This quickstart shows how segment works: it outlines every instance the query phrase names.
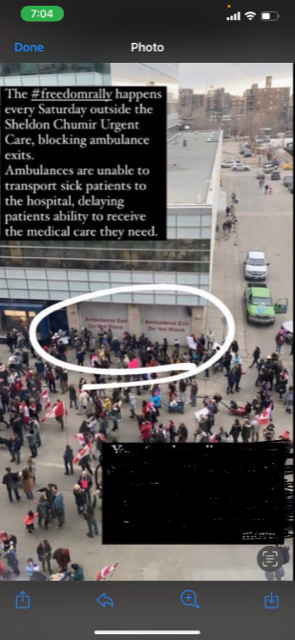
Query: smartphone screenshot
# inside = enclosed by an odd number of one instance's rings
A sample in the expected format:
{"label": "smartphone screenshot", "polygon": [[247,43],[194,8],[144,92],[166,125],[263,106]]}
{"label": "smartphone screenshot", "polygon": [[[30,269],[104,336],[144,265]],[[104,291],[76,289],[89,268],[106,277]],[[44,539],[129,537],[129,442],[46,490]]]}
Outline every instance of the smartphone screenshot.
{"label": "smartphone screenshot", "polygon": [[0,24],[0,584],[3,622],[15,637],[27,629],[32,638],[51,638],[54,629],[73,638],[200,636],[205,640],[276,640],[283,628],[290,635],[294,595],[293,390],[293,130],[294,11],[285,1],[274,7],[241,2],[201,6],[188,0],[180,6],[151,1],[145,6],[130,0],[104,2],[62,0],[60,5],[30,5],[12,0]]}

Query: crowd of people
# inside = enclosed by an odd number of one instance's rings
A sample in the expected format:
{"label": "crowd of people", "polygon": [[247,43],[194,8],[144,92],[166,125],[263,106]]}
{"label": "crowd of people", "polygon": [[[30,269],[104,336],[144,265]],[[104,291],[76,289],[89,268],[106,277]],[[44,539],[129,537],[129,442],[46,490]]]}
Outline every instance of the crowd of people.
{"label": "crowd of people", "polygon": [[[121,340],[101,327],[96,338],[87,328],[80,333],[71,328],[68,345],[61,337],[62,331],[52,335],[44,349],[60,361],[60,366],[53,367],[34,353],[27,331],[13,331],[6,336],[10,354],[7,364],[0,362],[0,432],[0,443],[10,454],[9,465],[15,463],[19,470],[6,466],[2,481],[10,502],[19,501],[25,496],[37,504],[22,517],[28,534],[34,536],[35,522],[47,532],[54,526],[59,529],[63,527],[66,519],[64,497],[56,484],[51,482],[37,491],[37,460],[42,441],[42,401],[52,394],[59,396],[53,405],[53,414],[61,429],[65,430],[65,420],[72,420],[65,407],[64,396],[68,396],[69,411],[74,409],[81,418],[81,424],[75,436],[79,447],[77,454],[68,443],[62,455],[66,475],[75,475],[74,464],[79,465],[79,473],[73,484],[72,492],[78,515],[86,521],[85,533],[90,539],[99,535],[96,511],[102,495],[101,487],[95,486],[92,463],[99,458],[103,442],[117,442],[117,433],[122,427],[124,406],[128,406],[135,425],[135,440],[145,443],[186,443],[191,435],[185,418],[163,420],[160,413],[163,406],[171,413],[176,413],[179,405],[183,414],[187,404],[199,411],[194,421],[193,440],[197,443],[250,442],[258,442],[262,436],[265,441],[280,439],[291,449],[292,445],[289,430],[277,437],[273,417],[275,406],[273,390],[284,403],[289,414],[293,406],[293,387],[288,384],[289,374],[281,359],[282,336],[275,338],[275,353],[261,359],[260,347],[254,350],[252,363],[245,372],[237,341],[233,342],[229,351],[204,373],[206,379],[223,373],[226,378],[225,399],[218,393],[200,398],[197,380],[193,378],[170,383],[164,394],[160,377],[148,369],[159,364],[175,364],[175,375],[180,362],[193,362],[197,365],[209,361],[219,348],[212,331],[191,338],[194,342],[194,349],[181,349],[177,338],[171,350],[165,337],[162,344],[152,342],[143,334],[138,338],[126,332]],[[99,373],[99,369],[120,368],[123,373],[116,380],[122,384],[121,388],[107,391],[103,389],[87,391],[82,389],[87,380],[82,376],[77,384],[70,380],[68,371],[62,364],[74,355],[78,365],[90,364],[95,370],[92,383],[106,383],[106,376]],[[51,559],[59,559],[62,554],[53,551],[47,539],[37,547],[37,559],[28,558],[26,572],[30,580],[42,579],[46,572],[52,574]],[[241,392],[243,376],[255,366],[257,370],[254,397],[246,403],[244,416],[238,412],[240,408],[234,400],[227,406],[227,396]],[[15,535],[5,533],[3,526],[1,541],[8,567],[0,564],[0,576],[19,575]],[[68,563],[58,562],[60,579],[84,580],[82,565],[73,563],[69,572],[70,551],[58,549],[67,552]],[[226,406],[235,418],[230,429],[215,424],[222,403]],[[135,378],[129,365],[136,359],[147,373]],[[123,384],[131,379],[142,382],[140,386],[129,388]],[[270,419],[264,426],[259,417],[268,409]],[[23,454],[27,444],[30,454]]]}

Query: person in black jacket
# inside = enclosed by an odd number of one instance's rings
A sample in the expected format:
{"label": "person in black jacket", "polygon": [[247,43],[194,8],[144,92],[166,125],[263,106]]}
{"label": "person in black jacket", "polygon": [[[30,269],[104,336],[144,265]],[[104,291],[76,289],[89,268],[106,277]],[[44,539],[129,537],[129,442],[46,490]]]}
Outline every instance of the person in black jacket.
{"label": "person in black jacket", "polygon": [[231,435],[233,439],[233,442],[236,443],[238,442],[238,439],[242,429],[239,419],[235,419],[235,420],[229,432],[229,435]]}
{"label": "person in black jacket", "polygon": [[22,444],[19,438],[15,434],[10,438],[9,443],[9,450],[11,454],[11,462],[15,462],[15,460],[17,464],[20,464],[20,458],[21,448]]}
{"label": "person in black jacket", "polygon": [[256,347],[252,355],[253,355],[253,361],[249,368],[252,368],[255,364],[257,368],[258,367],[259,357],[260,359],[260,354],[261,352],[259,347]]}
{"label": "person in black jacket", "polygon": [[10,502],[13,502],[12,492],[14,492],[16,500],[19,501],[21,498],[18,491],[17,484],[19,480],[18,473],[14,472],[12,472],[10,467],[8,467],[4,469],[7,473],[3,476],[2,484],[6,485],[6,487],[8,494]]}
{"label": "person in black jacket", "polygon": [[70,384],[68,390],[69,392],[70,408],[72,408],[74,402],[75,408],[78,412],[77,395],[77,393],[74,384]]}
{"label": "person in black jacket", "polygon": [[64,461],[65,465],[65,475],[69,475],[69,466],[70,468],[70,473],[72,474],[74,473],[73,464],[74,455],[73,450],[70,446],[71,445],[66,445],[66,447],[63,456]]}
{"label": "person in black jacket", "polygon": [[75,484],[74,487],[73,491],[73,495],[74,495],[77,508],[79,514],[83,513],[85,508],[86,502],[86,495],[84,490],[77,484]]}
{"label": "person in black jacket", "polygon": [[3,386],[0,393],[2,405],[3,412],[4,414],[7,410],[8,412],[9,400],[9,394],[8,387],[4,386]]}
{"label": "person in black jacket", "polygon": [[6,428],[9,428],[10,425],[9,424],[5,419],[4,414],[4,412],[2,408],[0,408],[0,424],[2,424],[2,423],[6,425]]}
{"label": "person in black jacket", "polygon": [[54,490],[57,490],[58,488],[56,484],[52,483],[48,483],[47,487],[41,488],[36,492],[39,494],[44,494],[46,497],[46,499],[49,503],[51,507],[52,507],[55,497]]}

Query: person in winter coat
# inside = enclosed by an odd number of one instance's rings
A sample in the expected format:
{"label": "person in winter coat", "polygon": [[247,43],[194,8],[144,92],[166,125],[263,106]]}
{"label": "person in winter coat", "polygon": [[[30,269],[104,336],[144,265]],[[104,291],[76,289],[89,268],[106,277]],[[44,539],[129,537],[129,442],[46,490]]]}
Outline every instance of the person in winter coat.
{"label": "person in winter coat", "polygon": [[9,443],[9,447],[8,447],[11,454],[11,462],[15,462],[15,460],[17,464],[20,464],[21,444],[21,442],[19,438],[15,434],[10,438]]}
{"label": "person in winter coat", "polygon": [[28,532],[28,533],[32,534],[35,529],[34,525],[34,521],[38,514],[37,512],[35,513],[31,510],[30,509],[24,519],[24,523]]}
{"label": "person in winter coat", "polygon": [[152,424],[149,422],[145,420],[144,421],[141,426],[140,430],[142,441],[145,443],[149,443],[151,438],[152,432]]}
{"label": "person in winter coat", "polygon": [[250,438],[251,432],[252,427],[250,421],[247,419],[246,418],[243,422],[242,429],[241,433],[243,442],[247,443],[248,442]]}
{"label": "person in winter coat", "polygon": [[46,487],[42,488],[39,489],[37,493],[40,494],[44,494],[51,507],[52,507],[55,497],[54,489],[55,490],[57,490],[58,489],[56,484],[52,483],[48,483],[48,485]]}
{"label": "person in winter coat", "polygon": [[197,381],[194,379],[191,384],[190,394],[191,406],[195,407],[197,404],[197,400],[198,388]]}
{"label": "person in winter coat", "polygon": [[51,367],[47,365],[47,367],[45,373],[45,378],[49,388],[49,391],[52,393],[56,393],[55,375]]}
{"label": "person in winter coat", "polygon": [[206,335],[207,346],[207,350],[210,351],[212,350],[213,344],[215,340],[215,337],[211,329],[210,329]]}
{"label": "person in winter coat", "polygon": [[79,394],[79,412],[77,413],[81,414],[82,412],[86,412],[87,410],[89,399],[89,394],[85,391],[82,390]]}
{"label": "person in winter coat", "polygon": [[235,353],[236,354],[237,354],[239,350],[239,346],[236,340],[234,341],[233,342],[231,346],[231,351]]}
{"label": "person in winter coat", "polygon": [[65,475],[69,475],[69,467],[70,469],[70,473],[72,474],[74,473],[73,464],[74,456],[73,449],[69,446],[71,445],[66,445],[65,452],[64,450],[63,458],[65,466]]}
{"label": "person in winter coat", "polygon": [[17,486],[19,478],[17,473],[13,472],[12,472],[10,467],[5,467],[6,474],[3,476],[2,483],[6,486],[10,502],[13,502],[12,492],[14,492],[16,500],[18,501],[22,498],[19,494]]}
{"label": "person in winter coat", "polygon": [[65,513],[64,498],[62,493],[61,493],[57,490],[53,489],[54,501],[52,506],[52,510],[53,516],[56,516],[58,521],[58,528],[62,528],[65,522]]}
{"label": "person in winter coat", "polygon": [[79,462],[79,467],[80,465],[83,471],[86,469],[92,477],[93,474],[92,469],[91,470],[90,463],[90,456],[91,455],[87,454],[83,456]]}
{"label": "person in winter coat", "polygon": [[177,434],[175,423],[171,420],[170,419],[166,428],[169,436],[170,442],[170,443],[174,443],[175,442],[176,432]]}
{"label": "person in winter coat", "polygon": [[92,504],[91,503],[87,504],[86,509],[84,513],[84,518],[87,522],[88,527],[88,531],[87,536],[91,538],[95,537],[94,536],[93,533],[94,531],[95,535],[99,535],[99,533],[97,523],[95,516],[95,510],[97,498],[97,495],[95,491]]}
{"label": "person in winter coat", "polygon": [[229,435],[231,435],[233,439],[233,442],[236,443],[238,442],[238,439],[242,429],[239,419],[235,419],[233,424],[229,432]]}
{"label": "person in winter coat", "polygon": [[82,566],[81,566],[77,564],[71,564],[71,568],[73,569],[73,573],[71,573],[71,579],[74,581],[83,581],[85,580]]}
{"label": "person in winter coat", "polygon": [[291,409],[293,406],[293,388],[294,387],[290,386],[287,391],[285,395],[285,399],[286,411],[287,413],[291,413]]}
{"label": "person in winter coat", "polygon": [[252,355],[253,355],[253,361],[249,368],[252,368],[254,365],[258,366],[259,358],[260,358],[260,354],[261,352],[259,347],[256,347]]}
{"label": "person in winter coat", "polygon": [[91,488],[93,483],[90,475],[88,475],[86,470],[83,470],[82,473],[79,478],[77,483],[85,492],[87,502],[91,502],[90,491]]}
{"label": "person in winter coat", "polygon": [[54,551],[52,558],[56,561],[59,566],[59,571],[62,573],[66,572],[67,570],[68,565],[71,561],[70,552],[68,549],[64,548],[59,548]]}
{"label": "person in winter coat", "polygon": [[234,391],[233,388],[236,381],[235,373],[234,370],[230,369],[227,376],[228,379],[227,394],[232,393],[233,395]]}
{"label": "person in winter coat", "polygon": [[38,456],[37,447],[37,439],[35,430],[32,427],[26,435],[26,436],[31,453],[32,458],[34,458]]}
{"label": "person in winter coat", "polygon": [[42,527],[43,520],[44,522],[45,530],[48,530],[48,525],[51,519],[51,506],[50,504],[44,495],[40,495],[39,501],[37,505],[38,523],[39,527]]}
{"label": "person in winter coat", "polygon": [[86,495],[84,490],[79,484],[75,484],[74,486],[73,493],[75,500],[75,501],[77,508],[78,514],[80,514],[84,512],[86,504]]}
{"label": "person in winter coat", "polygon": [[178,428],[176,436],[177,435],[179,438],[181,435],[182,440],[180,441],[186,441],[188,437],[188,430],[185,424],[183,423],[181,423]]}
{"label": "person in winter coat", "polygon": [[52,555],[52,549],[48,541],[49,540],[44,539],[46,540],[41,541],[36,550],[39,562],[42,564],[42,569],[45,574],[46,568],[46,564],[49,574],[52,575],[51,563]]}
{"label": "person in winter coat", "polygon": [[73,404],[75,405],[75,409],[78,411],[77,397],[77,393],[74,384],[70,384],[69,387],[69,392],[70,408],[74,407],[73,406]]}
{"label": "person in winter coat", "polygon": [[30,580],[33,575],[33,573],[41,571],[39,566],[38,563],[34,562],[32,558],[29,558],[27,561],[26,572]]}
{"label": "person in winter coat", "polygon": [[34,487],[33,476],[29,471],[27,468],[24,468],[21,475],[21,479],[22,487],[28,499],[32,499],[34,498],[33,491]]}

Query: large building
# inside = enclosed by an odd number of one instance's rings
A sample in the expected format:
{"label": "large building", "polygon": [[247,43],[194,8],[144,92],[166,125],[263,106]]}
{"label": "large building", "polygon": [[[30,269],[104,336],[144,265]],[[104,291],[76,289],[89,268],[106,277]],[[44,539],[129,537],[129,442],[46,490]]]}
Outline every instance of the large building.
{"label": "large building", "polygon": [[[83,65],[79,71],[75,65],[32,65],[2,65],[0,83],[5,86],[22,85],[81,85],[101,84],[126,85],[155,84],[168,86],[168,115],[167,119],[168,159],[168,239],[162,242],[141,241],[137,242],[114,241],[78,242],[2,242],[0,246],[0,332],[3,334],[15,326],[27,325],[40,310],[58,301],[87,292],[130,284],[163,283],[192,285],[208,291],[210,287],[213,256],[212,230],[215,226],[218,203],[222,133],[216,135],[216,142],[206,143],[208,134],[178,134],[178,72],[176,64],[123,64]],[[85,302],[49,316],[51,329],[86,326],[96,333],[99,326],[110,326],[119,338],[126,329],[138,335],[143,332],[152,339],[160,341],[166,336],[171,344],[177,336],[183,345],[191,331],[202,331],[205,299],[172,291],[168,293],[151,292],[112,295],[98,301]],[[40,327],[40,336],[45,338],[49,330],[48,320],[44,320]]]}
{"label": "large building", "polygon": [[258,116],[262,119],[275,120],[281,123],[287,123],[289,106],[290,92],[290,88],[286,87],[274,88],[272,85],[272,77],[267,75],[264,88],[259,88],[259,84],[253,84],[250,89],[245,92],[244,114],[247,116]]}

